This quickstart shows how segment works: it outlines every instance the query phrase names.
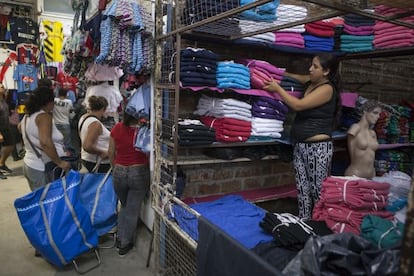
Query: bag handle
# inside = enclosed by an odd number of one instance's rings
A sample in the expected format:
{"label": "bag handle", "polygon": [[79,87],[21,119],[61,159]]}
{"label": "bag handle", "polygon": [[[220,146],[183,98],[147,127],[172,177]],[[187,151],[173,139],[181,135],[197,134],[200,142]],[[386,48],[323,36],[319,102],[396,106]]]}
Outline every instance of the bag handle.
{"label": "bag handle", "polygon": [[95,214],[98,208],[99,201],[101,189],[105,184],[112,171],[112,167],[110,167],[104,177],[101,181],[97,188],[94,200],[94,204],[92,209],[91,216],[92,225],[94,225]]}
{"label": "bag handle", "polygon": [[[67,263],[62,253],[54,241],[50,225],[46,211],[44,206],[45,202],[44,202],[50,188],[52,184],[57,182],[52,182],[47,184],[46,184],[41,196],[39,200],[39,205],[41,210],[42,216],[46,230],[49,241],[52,247],[62,264],[67,264]],[[61,180],[65,202],[78,229],[82,237],[84,244],[91,249],[95,247],[87,241],[86,235],[81,225],[78,217],[75,211],[73,206],[70,201],[67,194],[67,188],[66,177],[62,177]]]}

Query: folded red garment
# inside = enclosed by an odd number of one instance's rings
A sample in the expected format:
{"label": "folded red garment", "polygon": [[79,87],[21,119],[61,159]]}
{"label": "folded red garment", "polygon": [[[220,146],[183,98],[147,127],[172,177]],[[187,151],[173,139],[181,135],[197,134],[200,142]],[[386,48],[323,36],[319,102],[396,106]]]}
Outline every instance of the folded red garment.
{"label": "folded red garment", "polygon": [[375,33],[378,31],[386,31],[394,28],[403,31],[411,31],[412,29],[407,27],[401,26],[397,26],[394,24],[387,22],[380,21],[376,21],[375,25],[373,27]]}
{"label": "folded red garment", "polygon": [[310,25],[309,27],[308,24],[305,24],[305,30],[309,33],[313,35],[324,37],[333,37],[334,35],[334,31],[333,29],[329,30],[327,29],[323,29]]}
{"label": "folded red garment", "polygon": [[307,26],[317,27],[315,28],[330,30],[335,28],[336,24],[330,21],[324,21],[321,20],[317,21],[313,21],[305,24],[305,28]]}
{"label": "folded red garment", "polygon": [[373,44],[380,44],[387,41],[396,41],[400,42],[402,40],[408,41],[414,39],[414,32],[408,33],[404,33],[385,34],[379,35],[375,35],[374,37]]}
{"label": "folded red garment", "polygon": [[347,187],[366,188],[380,190],[387,190],[390,188],[390,184],[367,179],[363,178],[351,177],[342,177],[328,176],[324,181],[322,185],[326,182],[344,186],[346,183]]}
{"label": "folded red garment", "polygon": [[386,219],[393,219],[394,217],[392,213],[388,211],[382,210],[384,211],[378,211],[356,210],[350,209],[345,206],[341,204],[335,205],[337,204],[329,204],[325,203],[323,206],[327,217],[339,222],[345,222],[350,224],[356,227],[360,227],[363,219],[366,215],[374,215]]}
{"label": "folded red garment", "polygon": [[200,116],[200,121],[208,127],[212,128],[213,127],[222,127],[224,123],[225,124],[239,126],[246,127],[250,127],[251,129],[251,122],[232,118],[217,118],[209,116]]}
{"label": "folded red garment", "polygon": [[414,41],[412,40],[407,40],[403,41],[388,41],[380,43],[374,43],[374,48],[378,49],[393,48],[405,47],[412,46],[414,45]]}
{"label": "folded red garment", "polygon": [[324,204],[323,202],[319,201],[317,205],[314,207],[312,219],[315,220],[322,220],[326,222],[328,226],[332,231],[336,233],[349,232],[357,234],[361,233],[360,232],[360,226],[365,215],[376,215],[385,219],[391,220],[395,218],[392,213],[387,211],[370,211],[352,210],[347,208],[343,205],[334,205]]}
{"label": "folded red garment", "polygon": [[216,134],[221,135],[233,137],[237,137],[240,136],[245,137],[249,137],[251,136],[251,132],[239,131],[235,130],[231,130],[223,128],[219,128],[221,129],[216,129]]}
{"label": "folded red garment", "polygon": [[250,68],[250,83],[252,88],[261,89],[265,86],[265,82],[270,81],[273,79],[265,73],[261,72],[258,70],[254,68]]}

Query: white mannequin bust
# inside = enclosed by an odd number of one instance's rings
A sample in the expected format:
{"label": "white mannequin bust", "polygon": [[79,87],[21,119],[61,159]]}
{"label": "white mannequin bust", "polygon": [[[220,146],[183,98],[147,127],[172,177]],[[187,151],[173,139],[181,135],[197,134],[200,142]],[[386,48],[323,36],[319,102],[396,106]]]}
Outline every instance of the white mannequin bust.
{"label": "white mannequin bust", "polygon": [[374,162],[375,158],[375,151],[377,150],[379,145],[377,139],[376,133],[372,128],[377,121],[382,111],[382,105],[377,101],[373,100],[369,100],[362,105],[362,115],[360,121],[352,125],[347,132],[347,138],[348,150],[350,157],[350,164],[345,172],[345,176],[356,176],[369,179],[373,178],[375,174]]}

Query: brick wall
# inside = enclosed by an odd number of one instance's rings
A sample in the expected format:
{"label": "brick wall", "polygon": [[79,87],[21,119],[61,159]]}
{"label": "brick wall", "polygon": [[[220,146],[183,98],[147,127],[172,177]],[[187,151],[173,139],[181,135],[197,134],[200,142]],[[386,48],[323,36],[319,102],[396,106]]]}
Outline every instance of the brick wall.
{"label": "brick wall", "polygon": [[181,166],[186,175],[186,188],[184,193],[184,197],[199,195],[220,194],[253,189],[288,185],[294,183],[294,179],[291,173],[293,168],[291,162],[283,162],[279,160],[257,160],[259,161],[204,165]]}

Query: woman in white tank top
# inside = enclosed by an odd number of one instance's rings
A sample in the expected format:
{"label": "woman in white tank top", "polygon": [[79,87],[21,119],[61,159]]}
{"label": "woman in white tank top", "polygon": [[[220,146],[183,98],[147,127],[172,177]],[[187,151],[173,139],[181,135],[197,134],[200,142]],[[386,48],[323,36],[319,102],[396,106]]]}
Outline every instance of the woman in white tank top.
{"label": "woman in white tank top", "polygon": [[100,120],[104,114],[108,105],[108,101],[103,96],[93,96],[88,97],[88,107],[87,105],[88,112],[81,116],[78,125],[79,134],[81,141],[81,158],[83,166],[90,172],[94,169],[99,161],[100,165],[96,172],[107,172],[111,165],[108,158],[108,154],[110,131],[102,124]]}
{"label": "woman in white tank top", "polygon": [[19,127],[22,135],[26,150],[23,168],[23,173],[27,180],[31,189],[34,190],[46,184],[48,180],[45,171],[45,164],[52,161],[60,168],[66,171],[70,169],[70,163],[59,158],[65,155],[63,141],[63,136],[53,123],[53,117],[52,113],[54,106],[54,97],[53,90],[47,87],[39,87],[35,89],[26,103],[26,113]]}

